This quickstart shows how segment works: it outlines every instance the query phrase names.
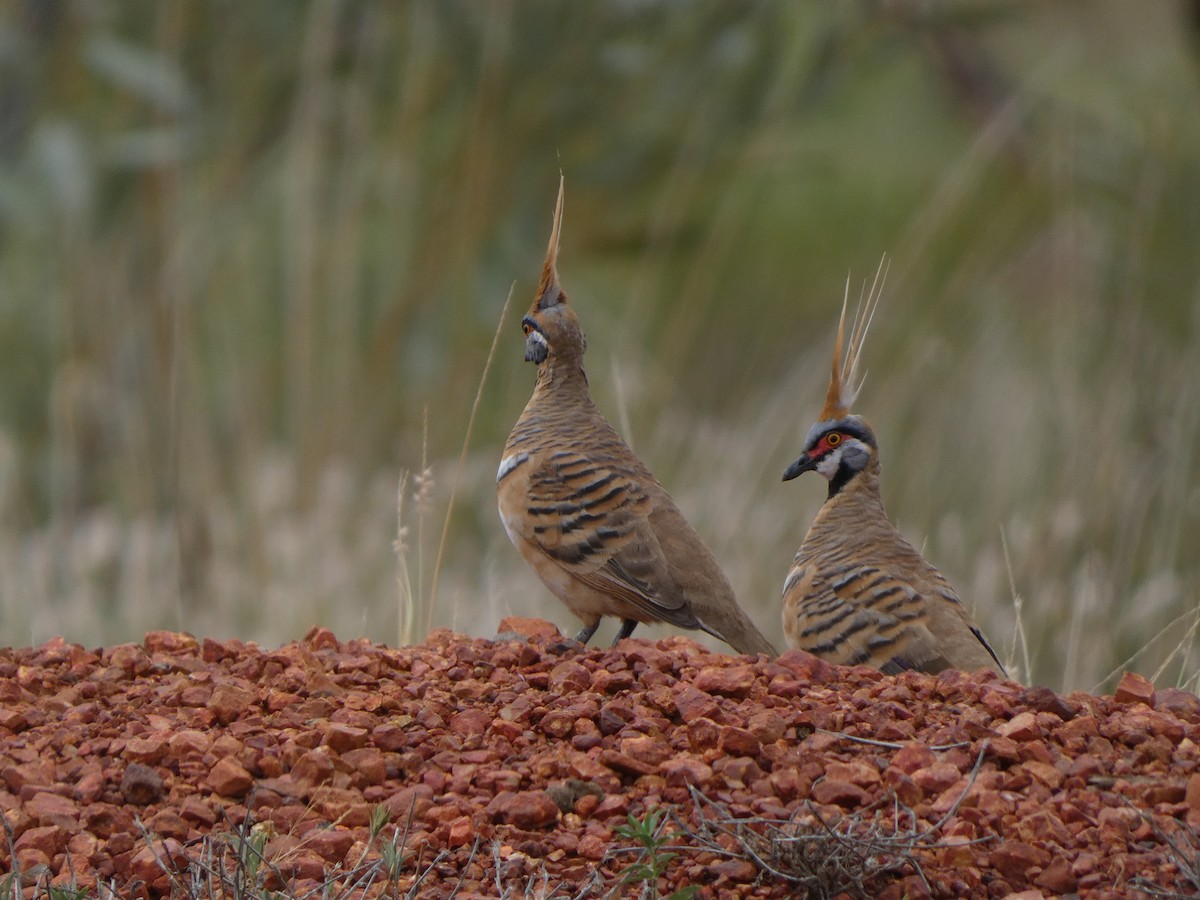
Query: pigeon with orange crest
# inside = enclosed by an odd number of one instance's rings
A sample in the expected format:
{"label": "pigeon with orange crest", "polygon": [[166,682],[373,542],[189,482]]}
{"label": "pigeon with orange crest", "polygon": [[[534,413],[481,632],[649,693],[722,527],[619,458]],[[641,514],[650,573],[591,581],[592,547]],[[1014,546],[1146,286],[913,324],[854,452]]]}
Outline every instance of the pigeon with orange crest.
{"label": "pigeon with orange crest", "polygon": [[824,409],[805,437],[802,455],[785,470],[783,481],[814,470],[828,481],[828,494],[795,557],[783,586],[782,623],[788,644],[838,664],[866,665],[891,674],[910,669],[933,673],[949,668],[972,671],[985,667],[1005,676],[1003,666],[946,578],[919,553],[888,520],[881,495],[879,450],[875,433],[865,419],[850,412],[863,383],[858,372],[863,344],[879,298],[883,277],[882,265],[866,301],[859,309],[845,345],[846,303],[844,299],[834,350],[831,377]]}
{"label": "pigeon with orange crest", "polygon": [[610,425],[593,403],[583,365],[586,341],[577,316],[560,285],[556,268],[563,207],[561,179],[552,232],[535,300],[523,321],[526,360],[538,366],[534,391],[508,439],[497,474],[498,509],[507,534],[536,575],[585,624],[576,639],[586,644],[604,616],[622,621],[614,643],[630,635],[638,623],[664,622],[686,629],[699,629],[724,641],[740,653],[775,655],[775,650],[746,615],[709,548],[683,516],[659,482]]}

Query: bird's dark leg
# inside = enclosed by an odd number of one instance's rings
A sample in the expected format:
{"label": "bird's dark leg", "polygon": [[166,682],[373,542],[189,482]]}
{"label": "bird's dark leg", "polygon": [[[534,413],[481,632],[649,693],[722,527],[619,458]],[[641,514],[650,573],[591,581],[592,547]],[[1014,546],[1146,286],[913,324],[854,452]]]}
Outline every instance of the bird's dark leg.
{"label": "bird's dark leg", "polygon": [[582,644],[586,644],[594,634],[598,627],[600,622],[599,617],[595,622],[582,628],[575,636],[575,640]]}
{"label": "bird's dark leg", "polygon": [[637,620],[631,619],[623,619],[622,624],[611,645],[614,646],[622,640],[629,637],[638,624]]}

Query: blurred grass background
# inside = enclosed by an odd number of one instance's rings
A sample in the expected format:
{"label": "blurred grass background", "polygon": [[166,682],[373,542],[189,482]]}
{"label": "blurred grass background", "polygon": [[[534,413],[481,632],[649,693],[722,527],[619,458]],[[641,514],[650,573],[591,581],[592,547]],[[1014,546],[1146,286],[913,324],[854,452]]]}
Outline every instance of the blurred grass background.
{"label": "blurred grass background", "polygon": [[[431,624],[489,636],[504,614],[545,615],[570,632],[578,625],[532,576],[504,536],[495,511],[494,474],[502,445],[533,384],[516,324],[535,287],[561,168],[568,187],[560,273],[589,333],[589,371],[596,398],[716,551],[754,619],[782,646],[777,597],[786,569],[826,490],[820,479],[778,483],[822,401],[832,334],[847,276],[855,294],[886,252],[892,267],[867,352],[869,376],[858,407],[878,429],[889,514],[949,577],[1020,678],[1058,688],[1107,688],[1121,666],[1196,689],[1200,544],[1200,18],[1196,4],[990,0],[813,3],[697,2],[125,3],[13,0],[0,7],[0,644],[36,644],[57,633],[91,646],[135,639],[152,627],[280,644],[316,625],[389,642],[418,640]],[[515,291],[461,475],[458,451],[505,297]],[[457,479],[453,514],[431,609],[437,547]]]}

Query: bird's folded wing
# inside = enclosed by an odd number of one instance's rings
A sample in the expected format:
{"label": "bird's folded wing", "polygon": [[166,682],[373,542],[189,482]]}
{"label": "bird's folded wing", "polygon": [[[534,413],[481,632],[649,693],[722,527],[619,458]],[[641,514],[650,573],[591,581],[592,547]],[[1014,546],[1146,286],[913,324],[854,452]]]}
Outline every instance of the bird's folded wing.
{"label": "bird's folded wing", "polygon": [[937,666],[938,648],[928,629],[926,599],[910,585],[871,565],[846,566],[832,571],[819,571],[812,564],[797,564],[792,570],[785,585],[785,604],[796,611],[799,619],[790,634],[800,647],[819,656],[847,665],[871,665],[888,672]]}
{"label": "bird's folded wing", "polygon": [[633,473],[616,464],[597,462],[575,451],[556,451],[530,473],[525,516],[519,526],[523,537],[585,584],[628,603],[652,620],[674,621],[693,619],[682,598],[675,594],[649,519],[652,499]]}

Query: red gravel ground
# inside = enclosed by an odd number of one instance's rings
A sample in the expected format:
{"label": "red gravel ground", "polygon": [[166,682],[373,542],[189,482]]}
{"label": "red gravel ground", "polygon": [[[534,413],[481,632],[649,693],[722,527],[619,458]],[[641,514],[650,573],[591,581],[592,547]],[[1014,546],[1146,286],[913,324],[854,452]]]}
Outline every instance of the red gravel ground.
{"label": "red gravel ground", "polygon": [[[35,649],[0,649],[0,805],[9,838],[0,837],[0,870],[11,873],[15,857],[24,884],[112,885],[120,896],[163,896],[172,890],[163,863],[183,871],[216,845],[207,835],[233,832],[251,816],[266,841],[266,886],[298,896],[331,879],[347,884],[380,857],[380,846],[408,825],[399,880],[364,892],[403,896],[415,883],[420,897],[524,896],[529,883],[566,896],[621,894],[620,875],[639,859],[616,828],[661,806],[673,808],[676,852],[656,886],[663,895],[692,884],[700,897],[790,897],[799,888],[758,865],[727,834],[705,849],[692,834],[701,826],[694,788],[730,817],[862,828],[881,809],[884,830],[929,831],[909,860],[866,881],[858,897],[1135,896],[1138,878],[1167,892],[1192,895],[1200,810],[1200,699],[1126,675],[1115,697],[1057,694],[979,674],[885,676],[867,669],[833,667],[795,650],[773,661],[711,653],[684,636],[652,642],[632,639],[611,650],[564,647],[555,628],[535,620],[505,620],[502,640],[490,641],[437,631],[422,645],[395,650],[361,640],[340,643],[325,629],[277,650],[156,631],[143,642],[94,651],[58,640]],[[391,823],[371,842],[369,818],[382,804]]]}

